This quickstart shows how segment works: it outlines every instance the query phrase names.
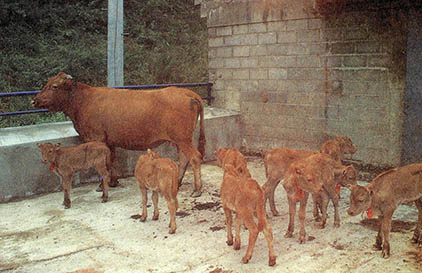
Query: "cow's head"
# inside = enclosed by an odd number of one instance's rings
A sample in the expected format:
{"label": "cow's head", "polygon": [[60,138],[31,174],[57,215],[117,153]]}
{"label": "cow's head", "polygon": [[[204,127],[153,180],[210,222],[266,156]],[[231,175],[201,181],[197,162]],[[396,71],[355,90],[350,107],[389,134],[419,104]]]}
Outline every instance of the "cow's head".
{"label": "cow's head", "polygon": [[354,154],[357,150],[357,149],[350,138],[346,136],[341,137],[337,136],[336,135],[336,139],[340,144],[343,148],[343,152],[347,154]]}
{"label": "cow's head", "polygon": [[46,108],[51,111],[61,111],[65,110],[71,96],[73,82],[71,76],[63,72],[61,72],[55,76],[49,79],[47,83],[41,91],[41,92],[36,95],[34,99],[31,103],[34,107],[39,108]]}
{"label": "cow's head", "polygon": [[224,159],[225,155],[227,151],[228,150],[224,148],[220,148],[220,149],[214,152],[215,157],[216,155],[217,165],[220,167],[222,167],[222,163]]}
{"label": "cow's head", "polygon": [[373,194],[372,190],[366,187],[365,187],[358,185],[353,185],[352,187],[351,185],[350,202],[350,206],[347,212],[350,216],[355,216],[364,211],[370,208],[371,204],[371,197]]}
{"label": "cow's head", "polygon": [[54,144],[48,142],[43,144],[37,143],[37,145],[40,150],[42,154],[42,162],[45,163],[51,163],[55,162],[56,158],[56,152],[59,148],[61,145],[60,143]]}
{"label": "cow's head", "polygon": [[300,164],[293,164],[292,169],[293,167],[293,175],[296,182],[295,182],[298,187],[303,190],[312,193],[317,193],[321,191],[322,191],[323,184],[318,174],[314,169],[304,165]]}
{"label": "cow's head", "polygon": [[354,165],[347,165],[349,166],[345,166],[341,171],[340,178],[340,182],[341,186],[346,187],[350,187],[357,184],[357,178],[358,174],[356,169],[352,166]]}

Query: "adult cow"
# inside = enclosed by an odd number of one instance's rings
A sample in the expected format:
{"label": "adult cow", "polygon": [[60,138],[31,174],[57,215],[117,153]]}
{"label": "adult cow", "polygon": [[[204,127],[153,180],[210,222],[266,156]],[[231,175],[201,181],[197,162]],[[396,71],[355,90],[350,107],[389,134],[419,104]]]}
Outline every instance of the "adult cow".
{"label": "adult cow", "polygon": [[[61,111],[70,117],[76,130],[84,142],[94,141],[105,142],[112,152],[112,162],[115,157],[115,146],[131,150],[144,150],[158,146],[165,142],[171,142],[177,146],[179,154],[179,185],[180,185],[189,162],[194,170],[194,191],[192,196],[196,197],[201,195],[201,180],[200,166],[205,150],[204,117],[204,107],[203,102],[199,95],[187,89],[174,87],[140,92],[131,90],[100,87],[93,87],[77,82],[64,72],[61,72],[54,77],[50,78],[45,86],[32,102],[32,105],[38,108],[46,108],[50,111]],[[200,126],[198,150],[194,147],[192,138],[199,115],[200,117]],[[117,178],[112,171],[112,186],[117,184]]]}

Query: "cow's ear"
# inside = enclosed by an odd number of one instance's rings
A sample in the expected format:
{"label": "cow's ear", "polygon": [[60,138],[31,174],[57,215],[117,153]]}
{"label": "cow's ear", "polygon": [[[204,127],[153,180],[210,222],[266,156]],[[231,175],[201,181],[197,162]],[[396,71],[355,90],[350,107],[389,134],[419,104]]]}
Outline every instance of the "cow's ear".
{"label": "cow's ear", "polygon": [[300,168],[296,167],[295,170],[296,174],[301,175],[302,175],[302,170]]}
{"label": "cow's ear", "polygon": [[56,143],[55,146],[55,148],[59,148],[61,145],[61,143]]}
{"label": "cow's ear", "polygon": [[38,143],[36,144],[38,148],[42,146],[40,145],[42,144]]}
{"label": "cow's ear", "polygon": [[147,149],[147,153],[150,154],[152,152],[151,149]]}

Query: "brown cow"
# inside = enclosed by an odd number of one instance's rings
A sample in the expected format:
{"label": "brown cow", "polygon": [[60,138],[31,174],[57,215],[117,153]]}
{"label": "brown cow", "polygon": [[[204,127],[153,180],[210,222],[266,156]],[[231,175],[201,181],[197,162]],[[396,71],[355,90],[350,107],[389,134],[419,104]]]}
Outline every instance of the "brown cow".
{"label": "brown cow", "polygon": [[336,136],[335,135],[335,139],[324,142],[322,146],[321,147],[320,152],[323,153],[329,154],[332,158],[340,163],[341,163],[344,158],[344,154],[354,154],[357,150],[355,146],[349,137],[345,136],[344,137]]}
{"label": "brown cow", "polygon": [[147,219],[147,188],[153,191],[152,196],[154,211],[153,220],[158,220],[159,216],[158,203],[158,193],[164,196],[167,202],[170,216],[169,233],[172,234],[176,232],[176,213],[178,206],[177,194],[178,190],[178,167],[175,162],[168,158],[160,158],[158,154],[148,149],[147,154],[141,155],[139,158],[135,168],[135,177],[137,178],[139,187],[142,195],[142,204],[143,210],[141,218],[142,223]]}
{"label": "brown cow", "polygon": [[[182,180],[188,164],[192,165],[194,172],[195,187],[193,196],[200,196],[202,186],[200,176],[201,154],[204,155],[205,149],[204,118],[204,107],[203,102],[199,95],[187,89],[172,87],[149,91],[139,91],[91,86],[77,82],[63,72],[59,74],[49,80],[40,93],[34,98],[33,105],[38,108],[46,108],[50,111],[62,111],[70,117],[76,130],[84,142],[97,141],[105,143],[111,149],[113,162],[116,147],[132,150],[146,150],[157,146],[165,142],[171,142],[177,146],[179,153],[179,185]],[[192,137],[198,119],[200,115],[200,125],[198,151],[193,145]],[[116,177],[112,174],[112,182],[114,186],[117,182]]]}
{"label": "brown cow", "polygon": [[348,215],[355,216],[362,212],[366,211],[369,219],[373,216],[378,216],[379,229],[374,246],[377,250],[382,250],[382,256],[387,259],[390,255],[389,235],[391,227],[392,216],[396,208],[401,204],[414,201],[418,209],[418,221],[412,241],[421,245],[422,243],[422,164],[411,164],[409,165],[392,169],[382,173],[373,179],[371,183],[365,186],[355,185],[351,187],[350,202],[350,206],[348,210]]}
{"label": "brown cow", "polygon": [[71,208],[71,203],[70,199],[71,181],[74,173],[81,170],[86,171],[90,168],[94,168],[103,179],[103,194],[102,196],[103,202],[107,202],[108,198],[108,187],[111,175],[109,170],[111,166],[111,154],[108,148],[104,143],[98,142],[90,142],[79,145],[67,147],[61,147],[60,143],[54,144],[51,143],[37,144],[42,154],[42,162],[46,163],[50,163],[50,170],[54,171],[60,178],[64,193],[64,203],[65,208]]}
{"label": "brown cow", "polygon": [[[240,229],[242,222],[249,231],[249,238],[248,247],[245,255],[242,259],[242,263],[248,263],[252,255],[253,249],[259,232],[263,231],[265,237],[269,248],[269,266],[275,265],[276,259],[273,248],[273,240],[272,229],[266,218],[264,192],[257,182],[251,178],[244,175],[240,176],[239,174],[241,171],[229,164],[224,165],[224,175],[220,190],[220,194],[224,211],[226,217],[227,237],[227,245],[233,245],[232,224],[232,212],[236,212],[236,217],[234,221],[235,233],[234,250],[240,250]],[[258,226],[254,220],[254,216],[255,212],[258,219]],[[237,167],[242,169],[242,166]]]}
{"label": "brown cow", "polygon": [[330,198],[334,204],[335,214],[334,222],[335,226],[339,226],[340,221],[338,213],[338,201],[339,197],[336,190],[337,183],[343,183],[346,181],[349,167],[340,166],[332,159],[328,155],[319,153],[296,161],[290,165],[283,182],[283,186],[287,194],[289,209],[289,222],[288,229],[285,235],[286,238],[292,237],[294,230],[294,219],[296,212],[296,202],[300,202],[299,214],[300,228],[299,242],[303,244],[306,240],[305,221],[307,200],[310,193],[319,195],[321,194],[323,218],[323,227],[326,221],[326,206]]}
{"label": "brown cow", "polygon": [[[264,164],[266,172],[267,182],[263,186],[266,196],[266,200],[269,199],[270,208],[274,216],[278,216],[279,214],[275,206],[274,193],[281,179],[282,181],[286,172],[290,165],[295,161],[299,159],[305,158],[311,155],[318,153],[317,151],[299,150],[288,148],[274,148],[274,149],[267,151],[264,157]],[[335,153],[329,153],[336,161],[337,152],[346,153],[350,152],[352,153],[356,152],[356,148],[348,137],[337,137],[338,141],[334,143],[339,143],[340,139],[343,140],[341,148],[337,149]],[[321,147],[328,146],[328,152],[333,145],[327,144],[332,142],[332,140],[327,140]],[[342,159],[344,154],[340,154]],[[338,147],[335,144],[334,147]]]}
{"label": "brown cow", "polygon": [[247,177],[251,177],[251,175],[247,167],[247,163],[245,158],[241,152],[237,149],[233,148],[229,149],[224,148],[220,148],[218,151],[214,152],[215,156],[216,156],[217,164],[218,166],[224,169],[225,165],[229,164],[233,166],[238,170],[240,171],[239,175],[246,175]]}

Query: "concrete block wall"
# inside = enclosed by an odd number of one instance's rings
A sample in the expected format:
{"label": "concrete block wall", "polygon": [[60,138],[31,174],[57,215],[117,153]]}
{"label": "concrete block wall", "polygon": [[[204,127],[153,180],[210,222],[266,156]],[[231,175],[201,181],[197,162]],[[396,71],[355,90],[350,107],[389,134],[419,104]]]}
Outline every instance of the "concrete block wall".
{"label": "concrete block wall", "polygon": [[385,18],[375,10],[349,10],[335,16],[327,16],[316,13],[316,1],[275,1],[237,0],[229,1],[202,1],[203,15],[208,17],[209,51],[209,78],[214,82],[215,102],[219,107],[240,111],[242,118],[242,146],[244,150],[260,152],[276,147],[284,146],[302,149],[318,149],[328,137],[336,134],[349,136],[359,148],[354,158],[368,164],[381,165],[396,165],[400,164],[402,126],[403,98],[405,87],[402,64],[406,56],[400,53],[406,50],[406,37],[398,18]]}

